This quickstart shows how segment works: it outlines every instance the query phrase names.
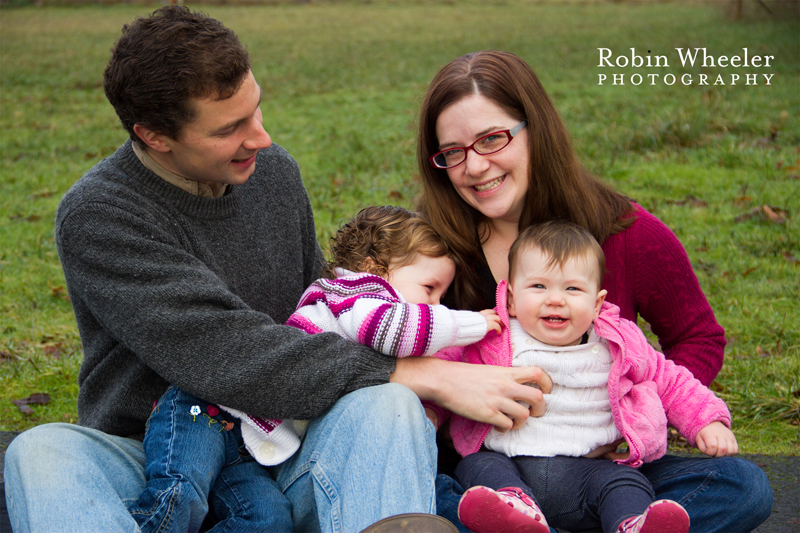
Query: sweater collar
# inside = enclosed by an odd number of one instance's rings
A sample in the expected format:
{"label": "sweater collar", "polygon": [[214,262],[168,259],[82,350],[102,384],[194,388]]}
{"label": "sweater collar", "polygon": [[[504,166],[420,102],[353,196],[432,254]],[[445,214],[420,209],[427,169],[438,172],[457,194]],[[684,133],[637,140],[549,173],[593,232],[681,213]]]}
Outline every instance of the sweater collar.
{"label": "sweater collar", "polygon": [[[168,170],[161,165],[148,153],[146,149],[141,148],[136,142],[132,142],[132,147],[135,154],[143,165],[155,174],[171,184],[191,194],[206,198],[215,197],[211,188],[207,184],[185,178]],[[223,196],[227,191],[228,185],[224,183],[217,196]]]}
{"label": "sweater collar", "polygon": [[247,187],[255,176],[251,176],[250,180],[241,186],[229,188],[228,194],[217,198],[200,197],[170,183],[145,166],[134,151],[132,140],[128,140],[115,154],[120,167],[125,173],[128,178],[135,182],[134,187],[149,189],[162,200],[185,215],[195,218],[212,220],[217,219],[225,219],[234,215],[240,207],[241,196],[246,193],[242,189]]}

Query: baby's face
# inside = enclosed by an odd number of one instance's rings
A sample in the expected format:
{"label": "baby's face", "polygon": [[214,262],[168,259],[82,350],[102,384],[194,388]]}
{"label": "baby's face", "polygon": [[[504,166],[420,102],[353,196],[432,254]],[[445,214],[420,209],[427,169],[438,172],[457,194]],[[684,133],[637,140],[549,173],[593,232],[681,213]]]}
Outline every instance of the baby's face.
{"label": "baby's face", "polygon": [[441,300],[455,276],[455,264],[449,256],[443,256],[434,258],[421,254],[417,254],[412,263],[402,266],[390,266],[387,281],[409,303],[435,305],[439,304]]}
{"label": "baby's face", "polygon": [[509,280],[509,314],[516,317],[526,332],[538,340],[550,345],[563,346],[577,345],[599,312],[607,291],[599,291],[596,261],[582,257],[572,258],[565,262],[563,269],[556,264],[548,266],[549,256],[534,248],[519,254],[513,280]]}

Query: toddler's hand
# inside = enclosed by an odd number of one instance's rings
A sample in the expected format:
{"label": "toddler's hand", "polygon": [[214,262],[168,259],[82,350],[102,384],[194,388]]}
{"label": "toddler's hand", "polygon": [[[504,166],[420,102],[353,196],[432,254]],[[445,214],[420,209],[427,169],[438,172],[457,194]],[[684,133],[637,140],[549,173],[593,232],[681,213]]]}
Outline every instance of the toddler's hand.
{"label": "toddler's hand", "polygon": [[499,334],[501,331],[501,321],[499,315],[492,309],[488,309],[479,312],[486,319],[487,323],[487,332],[492,330]]}
{"label": "toddler's hand", "polygon": [[731,430],[726,427],[722,422],[717,421],[710,424],[703,428],[698,434],[696,438],[696,443],[699,450],[705,454],[712,457],[720,457],[736,455],[738,452],[738,445],[735,437]]}

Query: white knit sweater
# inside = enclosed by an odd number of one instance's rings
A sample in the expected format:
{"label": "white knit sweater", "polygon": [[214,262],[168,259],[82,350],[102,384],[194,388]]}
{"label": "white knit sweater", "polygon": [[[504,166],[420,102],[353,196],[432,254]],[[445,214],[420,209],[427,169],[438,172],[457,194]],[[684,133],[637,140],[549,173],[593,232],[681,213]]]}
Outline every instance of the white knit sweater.
{"label": "white knit sweater", "polygon": [[612,362],[611,355],[605,342],[590,329],[588,343],[564,347],[547,345],[528,335],[513,317],[510,321],[510,333],[513,351],[513,366],[539,366],[552,378],[554,385],[550,394],[545,394],[546,410],[542,417],[530,418],[522,429],[501,433],[492,428],[485,441],[485,447],[510,457],[521,455],[546,457],[557,456],[583,456],[603,445],[607,445],[621,438],[613,420],[608,394],[608,380]]}

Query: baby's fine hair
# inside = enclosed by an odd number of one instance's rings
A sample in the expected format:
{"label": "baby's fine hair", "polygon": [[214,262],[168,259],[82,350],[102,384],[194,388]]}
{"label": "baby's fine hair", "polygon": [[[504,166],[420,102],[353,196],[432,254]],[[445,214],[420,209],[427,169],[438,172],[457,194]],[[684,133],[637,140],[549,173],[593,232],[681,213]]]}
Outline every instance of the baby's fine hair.
{"label": "baby's fine hair", "polygon": [[523,252],[534,249],[538,249],[549,256],[548,267],[556,265],[563,269],[565,263],[569,260],[578,257],[582,257],[589,261],[596,259],[598,289],[602,284],[605,268],[605,258],[603,250],[597,241],[589,231],[573,223],[558,220],[554,220],[540,224],[529,226],[516,239],[509,252],[509,282],[513,279],[514,272],[519,267],[518,262]]}
{"label": "baby's fine hair", "polygon": [[386,278],[390,267],[404,266],[413,262],[416,255],[421,254],[434,258],[450,255],[449,248],[429,223],[419,214],[397,206],[375,206],[362,209],[352,220],[343,225],[330,240],[330,249],[331,257],[322,274],[329,279],[335,278],[334,269],[338,267],[355,272],[368,272]]}

